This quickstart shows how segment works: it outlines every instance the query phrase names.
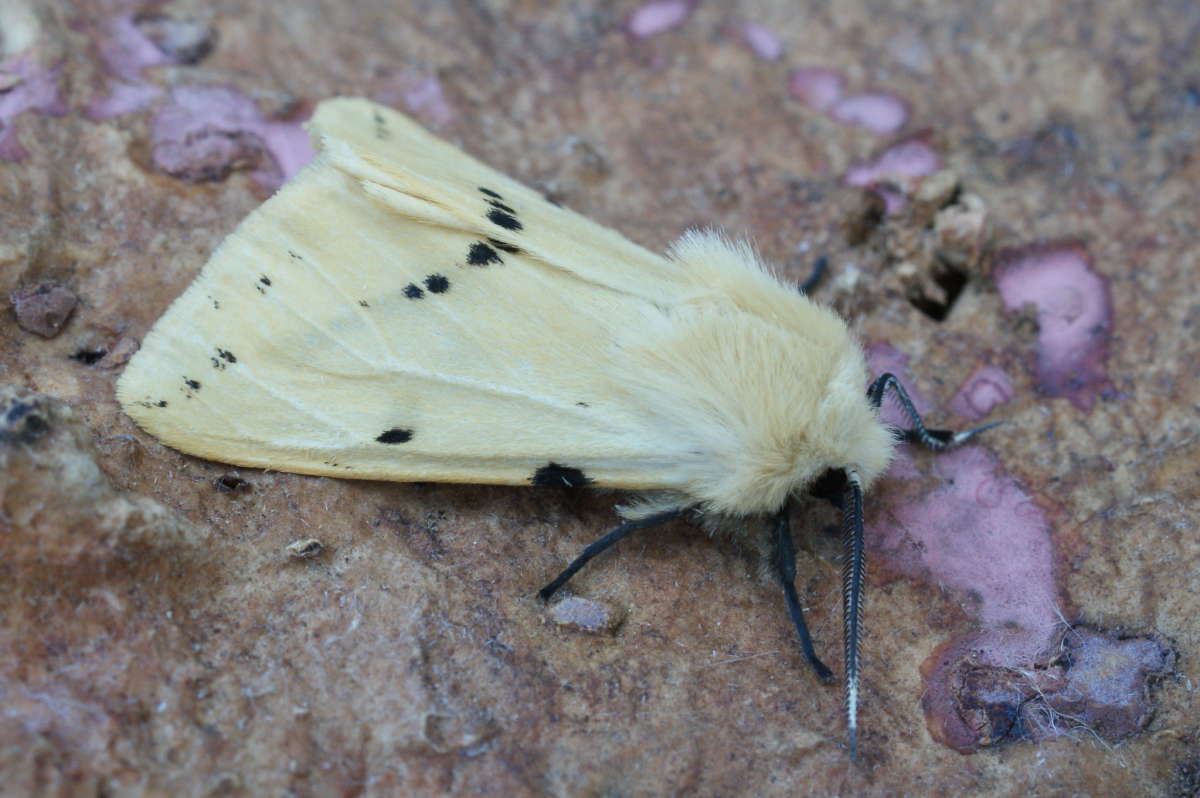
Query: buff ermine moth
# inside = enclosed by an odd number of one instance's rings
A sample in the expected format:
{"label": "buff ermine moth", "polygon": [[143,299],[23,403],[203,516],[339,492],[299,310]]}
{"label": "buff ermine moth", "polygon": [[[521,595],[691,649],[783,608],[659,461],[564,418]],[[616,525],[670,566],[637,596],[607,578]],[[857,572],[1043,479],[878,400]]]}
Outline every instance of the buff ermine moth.
{"label": "buff ermine moth", "polygon": [[[794,499],[813,494],[833,499],[844,511],[845,694],[850,751],[856,750],[864,554],[861,496],[888,464],[895,441],[902,438],[941,450],[975,435],[926,429],[894,376],[884,374],[870,385],[863,350],[840,317],[774,277],[749,247],[712,232],[688,232],[665,257],[653,254],[471,158],[399,113],[361,99],[340,98],[321,103],[309,127],[321,150],[313,163],[245,220],[150,331],[118,383],[124,410],[150,434],[182,452],[237,465],[360,479],[609,487],[636,491],[639,499],[618,509],[624,523],[586,549],[540,596],[547,599],[589,559],[632,532],[688,514],[744,534],[762,536],[805,656],[821,680],[833,678],[813,649],[794,584],[794,553],[787,512]],[[911,429],[895,430],[880,421],[878,407],[886,391],[894,390],[911,419]]]}

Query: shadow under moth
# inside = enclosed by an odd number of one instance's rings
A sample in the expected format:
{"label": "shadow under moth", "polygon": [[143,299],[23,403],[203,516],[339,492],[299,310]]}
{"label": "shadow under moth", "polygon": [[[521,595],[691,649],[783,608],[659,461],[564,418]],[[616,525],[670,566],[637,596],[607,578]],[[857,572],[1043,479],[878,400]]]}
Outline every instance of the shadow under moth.
{"label": "shadow under moth", "polygon": [[[942,450],[975,435],[927,429],[896,379],[886,373],[870,384],[862,348],[839,316],[775,277],[748,246],[712,232],[689,232],[661,257],[478,162],[397,112],[359,98],[322,102],[309,125],[321,152],[312,164],[245,219],[149,332],[117,384],[124,410],[149,433],[179,451],[236,465],[356,479],[619,488],[635,492],[617,528],[591,545],[540,593],[547,600],[588,560],[629,534],[685,515],[708,527],[759,537],[767,547],[804,655],[822,681],[833,674],[814,652],[794,585],[795,557],[789,523],[790,503],[809,494],[828,498],[843,509],[844,674],[849,750],[856,752],[864,574],[862,494],[885,469],[898,439]],[[887,391],[895,391],[912,427],[900,431],[881,423],[878,407]]]}

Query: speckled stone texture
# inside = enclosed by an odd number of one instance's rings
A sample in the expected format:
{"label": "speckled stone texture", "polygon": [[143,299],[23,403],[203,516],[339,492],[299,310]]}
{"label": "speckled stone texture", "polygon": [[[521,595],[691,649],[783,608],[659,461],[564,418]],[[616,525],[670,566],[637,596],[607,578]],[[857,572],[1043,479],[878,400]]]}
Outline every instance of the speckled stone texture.
{"label": "speckled stone texture", "polygon": [[[532,2],[0,0],[0,296],[10,300],[0,326],[0,679],[0,792],[17,795],[770,795],[1191,796],[1200,791],[1198,444],[1200,8],[1195,2],[882,3],[708,2]],[[300,125],[321,98],[360,93],[402,109],[482,159],[657,250],[691,226],[715,224],[748,237],[793,280],[824,253],[831,269],[818,294],[854,319],[876,367],[898,371],[935,427],[1007,421],[967,449],[939,457],[906,450],[867,500],[871,566],[860,762],[848,761],[839,690],[816,683],[800,656],[779,592],[750,553],[680,522],[630,539],[579,574],[564,605],[541,606],[535,591],[612,521],[617,496],[584,490],[373,484],[231,468],[177,454],[139,431],[115,404],[113,382],[140,339],[227,233],[311,155]],[[840,645],[837,513],[813,503],[795,511],[799,586],[819,651],[835,666]]]}

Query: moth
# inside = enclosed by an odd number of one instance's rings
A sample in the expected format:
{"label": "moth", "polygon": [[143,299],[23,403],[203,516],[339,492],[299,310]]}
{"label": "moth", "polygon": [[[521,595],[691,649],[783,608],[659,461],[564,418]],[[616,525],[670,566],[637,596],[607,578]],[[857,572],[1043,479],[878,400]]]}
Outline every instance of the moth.
{"label": "moth", "polygon": [[[888,373],[870,383],[863,350],[840,316],[774,276],[749,247],[710,231],[690,231],[660,257],[480,163],[397,112],[362,99],[340,98],[321,103],[309,125],[320,152],[314,162],[244,220],[151,330],[117,383],[124,410],[152,436],[185,453],[242,466],[357,479],[615,488],[636,492],[632,502],[617,509],[623,523],[588,547],[539,594],[547,600],[590,559],[630,534],[683,516],[760,541],[773,564],[805,658],[822,681],[834,676],[814,651],[794,584],[795,557],[789,523],[791,504],[810,493],[830,498],[844,510],[843,586],[845,697],[850,752],[856,752],[865,557],[861,496],[887,467],[895,442],[906,439],[936,450],[960,444],[983,428],[960,433],[927,429],[900,384]],[[898,396],[912,427],[898,431],[880,421],[879,406],[888,390]]]}

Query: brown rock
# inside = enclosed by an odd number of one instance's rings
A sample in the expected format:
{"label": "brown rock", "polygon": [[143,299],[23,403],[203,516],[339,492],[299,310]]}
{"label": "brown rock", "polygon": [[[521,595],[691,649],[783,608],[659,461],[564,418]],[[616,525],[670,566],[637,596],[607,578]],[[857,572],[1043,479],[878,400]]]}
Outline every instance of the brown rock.
{"label": "brown rock", "polygon": [[173,63],[188,65],[196,64],[210,54],[217,44],[217,32],[210,26],[198,20],[173,18],[162,14],[143,13],[136,17],[135,22],[138,29]]}
{"label": "brown rock", "polygon": [[62,330],[78,303],[77,297],[67,288],[49,283],[44,283],[34,288],[16,291],[9,295],[19,326],[23,329],[46,338],[52,338]]}

